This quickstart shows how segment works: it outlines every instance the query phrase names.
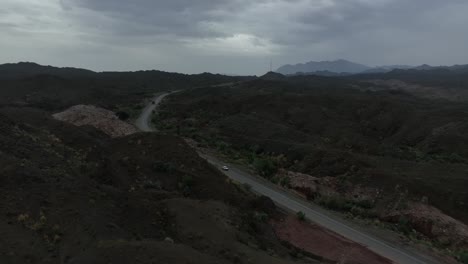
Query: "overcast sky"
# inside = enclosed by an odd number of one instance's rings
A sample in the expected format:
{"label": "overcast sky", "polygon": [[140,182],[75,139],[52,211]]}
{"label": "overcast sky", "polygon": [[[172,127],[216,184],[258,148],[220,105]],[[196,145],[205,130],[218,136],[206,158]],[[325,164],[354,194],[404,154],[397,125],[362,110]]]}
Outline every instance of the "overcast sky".
{"label": "overcast sky", "polygon": [[232,74],[262,74],[268,70],[271,58],[276,68],[284,64],[320,60],[346,59],[370,65],[399,64],[416,65],[426,63],[434,65],[468,63],[468,1],[462,0],[133,0],[0,0],[0,63],[24,61],[32,61],[44,64],[81,67],[97,70],[127,70],[154,69],[189,73],[212,72]]}

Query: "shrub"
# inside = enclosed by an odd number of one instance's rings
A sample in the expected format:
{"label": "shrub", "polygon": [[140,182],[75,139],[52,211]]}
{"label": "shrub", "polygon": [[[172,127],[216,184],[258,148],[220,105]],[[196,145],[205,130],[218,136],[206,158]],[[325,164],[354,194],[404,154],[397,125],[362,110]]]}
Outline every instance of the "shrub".
{"label": "shrub", "polygon": [[252,186],[247,183],[243,183],[242,185],[242,189],[247,192],[251,192],[252,188]]}
{"label": "shrub", "polygon": [[411,224],[408,218],[404,216],[400,216],[398,223],[398,230],[403,233],[405,234],[409,234],[410,233],[412,229]]}
{"label": "shrub", "polygon": [[174,166],[170,163],[168,163],[159,161],[154,164],[153,165],[153,170],[157,172],[170,172],[174,171]]}
{"label": "shrub", "polygon": [[222,141],[220,141],[216,143],[216,146],[217,150],[224,152],[225,151],[229,148],[229,145],[226,143]]}
{"label": "shrub", "polygon": [[272,177],[270,180],[271,182],[275,184],[279,184],[281,179],[277,177]]}
{"label": "shrub", "polygon": [[142,106],[139,102],[138,104],[135,104],[131,107],[135,110],[140,110],[145,106]]}
{"label": "shrub", "polygon": [[182,185],[183,187],[187,187],[189,188],[193,186],[194,182],[194,180],[192,176],[188,175],[184,175],[182,178]]}
{"label": "shrub", "polygon": [[290,185],[290,178],[288,177],[285,177],[281,178],[280,182],[279,182],[281,186],[285,187],[289,187]]}
{"label": "shrub", "polygon": [[323,196],[318,199],[318,203],[323,206],[329,209],[336,210],[342,210],[347,211],[349,210],[354,206],[345,199],[336,195],[332,195],[330,196]]}
{"label": "shrub", "polygon": [[454,163],[461,163],[466,161],[463,157],[456,153],[452,153],[446,157],[445,158],[446,161]]}
{"label": "shrub", "polygon": [[184,175],[181,180],[178,184],[179,188],[180,189],[182,190],[182,194],[186,197],[190,196],[191,192],[192,192],[192,188],[194,184],[194,180],[192,176],[188,175]]}
{"label": "shrub", "polygon": [[258,173],[262,176],[268,178],[270,178],[275,172],[276,174],[277,169],[276,165],[270,159],[266,158],[262,158],[256,157],[253,163],[253,165],[254,167],[257,172]]}
{"label": "shrub", "polygon": [[301,211],[298,211],[296,214],[297,218],[301,221],[305,221],[306,217],[305,219],[305,213]]}
{"label": "shrub", "polygon": [[250,153],[246,154],[247,160],[249,164],[253,164],[256,158],[256,154],[253,152],[248,152]]}
{"label": "shrub", "polygon": [[267,216],[269,215],[263,212],[256,212],[258,211],[254,212],[253,217],[255,221],[259,222],[263,222],[263,223],[267,222],[269,217]]}
{"label": "shrub", "polygon": [[130,117],[130,116],[127,112],[121,111],[120,111],[116,113],[116,116],[121,120],[125,121],[129,119]]}
{"label": "shrub", "polygon": [[459,259],[461,263],[466,264],[468,264],[468,251],[463,251],[458,255],[458,259]]}
{"label": "shrub", "polygon": [[365,209],[372,209],[374,206],[374,201],[367,199],[360,199],[362,200],[358,200],[354,201],[354,203],[355,205]]}

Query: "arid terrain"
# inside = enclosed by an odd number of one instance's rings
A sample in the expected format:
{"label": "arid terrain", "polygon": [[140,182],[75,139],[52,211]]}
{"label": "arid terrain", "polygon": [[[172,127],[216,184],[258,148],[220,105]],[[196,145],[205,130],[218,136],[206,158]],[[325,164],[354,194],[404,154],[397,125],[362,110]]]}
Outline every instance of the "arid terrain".
{"label": "arid terrain", "polygon": [[[180,137],[153,133],[139,133],[130,122],[143,107],[148,94],[162,90],[142,87],[130,94],[112,85],[101,86],[107,97],[93,97],[94,89],[76,91],[79,82],[90,77],[67,73],[65,77],[54,67],[52,75],[34,75],[5,79],[1,91],[9,99],[2,102],[0,109],[0,159],[2,191],[0,227],[1,263],[321,263],[323,258],[318,255],[310,255],[277,237],[272,221],[280,221],[284,216],[268,198],[255,196],[242,186],[236,185],[205,161]],[[173,82],[196,86],[202,81],[185,80],[182,76]],[[84,83],[102,84],[109,81],[96,76]],[[215,77],[206,84],[226,83],[227,77]],[[171,78],[171,74],[155,73],[163,78]],[[162,80],[154,86],[166,84]]]}
{"label": "arid terrain", "polygon": [[468,0],[258,0],[0,0],[0,264],[357,264],[468,264]]}
{"label": "arid terrain", "polygon": [[[148,133],[140,133],[114,139],[91,126],[77,127],[54,119],[35,109],[9,109],[3,109],[0,117],[1,137],[2,196],[1,207],[3,212],[0,222],[2,252],[0,256],[1,263],[127,263],[136,261],[140,263],[190,263],[195,259],[201,263],[317,263],[313,259],[302,257],[293,257],[290,249],[284,247],[276,237],[271,226],[257,217],[260,213],[270,219],[263,211],[276,212],[274,205],[252,195],[226,180],[224,176],[202,159],[182,140],[175,137]],[[34,117],[34,121],[25,121],[17,115]]]}
{"label": "arid terrain", "polygon": [[[246,185],[236,184],[198,155],[196,148],[208,148],[228,159],[247,166],[259,175],[324,207],[347,213],[354,217],[387,223],[396,231],[409,237],[432,242],[431,247],[449,251],[448,256],[461,260],[468,247],[466,174],[468,157],[465,132],[468,125],[467,107],[461,100],[449,101],[445,98],[432,99],[389,88],[369,89],[369,80],[307,76],[287,77],[274,73],[260,78],[213,75],[183,75],[160,72],[96,73],[79,69],[44,67],[33,64],[0,65],[0,136],[1,200],[0,231],[0,263],[383,263],[392,263],[366,248],[301,217],[278,209],[270,198],[254,195]],[[132,123],[155,93],[180,90],[164,99],[153,120],[160,132],[140,133]]]}
{"label": "arid terrain", "polygon": [[[315,76],[298,76],[286,77],[271,73],[259,79],[241,83],[230,87],[193,89],[170,96],[163,104],[160,111],[154,120],[159,129],[194,139],[201,146],[215,149],[229,159],[249,166],[260,175],[280,185],[299,191],[305,197],[327,208],[348,213],[356,218],[374,219],[415,240],[423,240],[437,248],[451,252],[462,252],[468,249],[467,223],[468,201],[467,183],[468,160],[466,132],[468,128],[467,106],[463,87],[453,87],[442,78],[440,84],[449,86],[417,90],[428,80],[415,78],[398,82],[374,81],[381,75],[346,78],[331,78]],[[450,97],[446,90],[455,89],[464,93]],[[407,86],[401,87],[402,83],[407,81]]]}

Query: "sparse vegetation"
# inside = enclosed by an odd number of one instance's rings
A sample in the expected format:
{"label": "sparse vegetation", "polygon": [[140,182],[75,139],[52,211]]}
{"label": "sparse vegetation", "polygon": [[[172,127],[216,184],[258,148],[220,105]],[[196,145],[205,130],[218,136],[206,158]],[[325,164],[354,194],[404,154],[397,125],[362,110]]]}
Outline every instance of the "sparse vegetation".
{"label": "sparse vegetation", "polygon": [[168,162],[158,161],[153,164],[153,170],[157,172],[167,172],[171,173],[175,171],[175,167],[172,163]]}
{"label": "sparse vegetation", "polygon": [[290,186],[290,178],[288,177],[284,177],[280,179],[279,184],[283,187],[289,188]]}
{"label": "sparse vegetation", "polygon": [[2,81],[2,88],[0,92],[0,104],[11,105],[19,104],[51,111],[58,111],[79,104],[91,104],[117,112],[125,112],[129,114],[129,118],[135,118],[140,112],[143,100],[150,98],[157,92],[184,89],[188,87],[218,84],[246,79],[246,77],[233,77],[210,74],[188,75],[158,71],[120,72],[114,72],[98,73],[82,69],[68,68],[58,68],[30,63],[10,64],[0,65],[0,81]]}
{"label": "sparse vegetation", "polygon": [[340,196],[336,195],[329,195],[327,196],[321,196],[315,201],[319,204],[325,207],[333,210],[344,211],[348,211],[352,209],[354,204],[350,201]]}
{"label": "sparse vegetation", "polygon": [[259,222],[263,222],[265,223],[267,222],[269,218],[268,214],[267,214],[263,212],[256,212],[258,211],[254,212],[254,219]]}
{"label": "sparse vegetation", "polygon": [[247,183],[243,183],[242,186],[243,190],[246,192],[251,192],[252,190],[252,186]]}
{"label": "sparse vegetation", "polygon": [[[174,95],[161,106],[166,116],[160,120],[162,128],[168,124],[180,124],[180,131],[196,131],[192,133],[181,133],[195,139],[203,145],[216,149],[235,160],[251,165],[259,175],[284,185],[288,184],[273,176],[279,168],[321,177],[329,176],[339,180],[337,188],[343,189],[360,184],[377,188],[388,194],[392,193],[395,186],[400,185],[409,192],[406,201],[424,195],[434,205],[463,221],[468,220],[468,198],[460,181],[466,181],[468,145],[459,142],[468,142],[462,131],[468,128],[466,105],[452,102],[432,101],[402,93],[390,93],[385,91],[367,92],[361,91],[367,84],[341,78],[329,78],[313,76],[295,76],[280,81],[268,80],[256,80],[239,85],[235,88],[223,87],[198,89]],[[324,198],[320,202],[326,206],[366,214],[365,210],[374,207],[374,201],[368,200],[348,202],[335,198]],[[443,199],[445,193],[452,193],[452,199]],[[406,205],[403,200],[399,206]]]}
{"label": "sparse vegetation", "polygon": [[[257,250],[255,257],[263,263],[270,263],[270,253],[286,263],[290,263],[287,251],[272,233],[261,231],[268,230],[268,216],[248,206],[255,197],[250,193],[238,191],[206,163],[180,138],[168,135],[137,133],[126,137],[112,138],[90,126],[76,126],[50,118],[52,114],[76,104],[95,104],[118,113],[121,119],[131,119],[140,113],[143,99],[151,97],[158,88],[170,89],[224,82],[234,78],[207,74],[192,76],[157,72],[89,74],[93,77],[51,76],[25,76],[14,80],[14,73],[8,74],[9,81],[3,80],[0,66],[1,95],[0,100],[0,143],[1,191],[4,198],[0,202],[0,207],[5,209],[0,221],[9,227],[2,231],[5,239],[0,244],[7,251],[0,255],[0,263],[81,262],[91,259],[96,263],[127,263],[136,259],[145,264],[157,259],[161,262],[189,262],[195,259],[202,263],[222,263],[237,259],[254,257],[252,253],[237,250],[243,246],[230,234],[239,234],[247,245],[262,245],[270,251]],[[255,214],[257,232],[251,232],[236,224]],[[222,252],[226,243],[234,246],[228,251]],[[177,246],[162,241],[176,241]],[[205,241],[201,250],[199,241]],[[263,245],[257,241],[269,241]],[[277,252],[286,252],[281,257]]]}
{"label": "sparse vegetation", "polygon": [[410,222],[408,218],[404,216],[400,216],[399,220],[397,226],[398,224],[398,230],[403,233],[405,234],[409,234],[412,230],[412,228]]}
{"label": "sparse vegetation", "polygon": [[179,189],[180,189],[185,197],[189,197],[191,195],[193,188],[193,186],[195,182],[192,176],[188,175],[184,175],[178,184]]}
{"label": "sparse vegetation", "polygon": [[[10,226],[4,233],[8,240],[9,251],[22,252],[27,249],[22,245],[36,245],[27,248],[28,254],[12,254],[0,257],[0,263],[27,263],[34,259],[56,259],[62,248],[71,248],[66,254],[75,259],[84,256],[98,263],[119,263],[121,256],[131,259],[139,258],[148,263],[155,259],[185,261],[196,258],[204,263],[222,263],[233,254],[239,254],[237,240],[230,235],[238,234],[246,245],[257,245],[274,254],[288,251],[269,230],[269,216],[261,210],[249,206],[256,197],[249,192],[240,192],[207,164],[182,140],[173,136],[139,133],[115,140],[86,127],[77,127],[58,122],[44,115],[38,122],[34,118],[28,122],[11,120],[0,113],[0,140],[2,147],[0,158],[2,166],[2,193],[8,198],[0,201],[2,207],[17,213],[1,214],[2,221]],[[42,113],[15,109],[12,115],[19,118]],[[158,245],[167,238],[177,242],[177,247],[170,250],[170,256],[166,257],[169,244]],[[260,250],[254,254],[266,264],[271,258],[266,251]],[[246,221],[254,222],[256,232],[252,232],[237,224]],[[227,253],[220,253],[225,242],[235,246]],[[201,239],[206,240],[203,253],[197,251]],[[134,250],[134,244],[138,243],[138,255]],[[251,257],[251,253],[242,252],[242,256]],[[217,235],[207,238],[201,236],[213,234]],[[91,241],[77,244],[72,241]],[[119,255],[114,251],[116,244]],[[128,243],[128,238],[136,239]]]}
{"label": "sparse vegetation", "polygon": [[273,161],[270,158],[266,157],[255,157],[253,161],[253,165],[256,170],[258,174],[266,178],[270,178],[276,172],[277,168]]}
{"label": "sparse vegetation", "polygon": [[[11,226],[4,231],[14,252],[24,251],[23,245],[35,245],[28,254],[9,254],[16,264],[45,259],[59,259],[61,248],[71,248],[64,260],[100,257],[111,263],[119,253],[131,255],[136,244],[143,253],[162,255],[169,243],[162,250],[157,247],[161,241],[177,241],[170,257],[204,256],[221,261],[238,261],[250,254],[236,251],[237,243],[260,249],[256,254],[268,262],[270,255],[278,259],[288,255],[288,250],[281,246],[268,225],[277,213],[273,205],[252,209],[251,185],[233,185],[223,178],[179,138],[167,134],[193,138],[200,144],[212,148],[234,160],[248,165],[260,175],[285,187],[291,184],[288,177],[277,176],[279,168],[309,174],[329,181],[328,188],[335,188],[337,194],[317,195],[315,201],[330,209],[348,212],[352,216],[372,217],[377,203],[372,199],[340,195],[354,186],[370,186],[382,191],[383,198],[394,192],[397,184],[402,186],[397,195],[381,206],[396,210],[406,210],[409,200],[424,197],[425,204],[433,204],[465,222],[468,218],[466,187],[468,167],[466,105],[441,101],[432,101],[397,92],[362,92],[360,80],[303,76],[268,80],[260,79],[225,87],[207,87],[176,94],[170,97],[154,117],[159,128],[166,134],[137,134],[123,138],[111,139],[91,127],[76,127],[51,119],[50,114],[76,104],[93,104],[115,111],[120,119],[130,121],[139,115],[144,101],[160,89],[180,89],[248,79],[207,74],[193,75],[172,74],[154,71],[129,73],[95,73],[70,70],[58,71],[47,67],[45,75],[3,75],[0,97],[0,132],[3,199],[0,206],[6,210],[1,220]],[[395,228],[409,236],[420,236],[413,230],[412,219],[401,217],[393,220]],[[460,261],[467,263],[467,252],[457,254]],[[225,233],[233,247],[225,251]],[[306,220],[304,212],[296,212],[297,219]],[[79,243],[70,244],[70,236]],[[204,251],[198,251],[202,240]],[[103,256],[89,256],[98,252]]]}
{"label": "sparse vegetation", "polygon": [[301,211],[298,211],[296,214],[297,218],[301,221],[305,221],[306,219],[305,213]]}
{"label": "sparse vegetation", "polygon": [[116,113],[117,117],[121,120],[125,121],[129,119],[130,117],[130,116],[127,112],[121,111],[120,111]]}

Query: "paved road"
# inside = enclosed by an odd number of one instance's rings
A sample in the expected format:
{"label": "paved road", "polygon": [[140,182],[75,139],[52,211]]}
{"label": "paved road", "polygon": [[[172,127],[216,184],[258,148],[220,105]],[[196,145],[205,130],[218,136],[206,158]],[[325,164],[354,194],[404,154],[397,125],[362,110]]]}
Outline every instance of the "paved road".
{"label": "paved road", "polygon": [[151,100],[150,104],[147,105],[142,112],[139,118],[137,119],[135,124],[141,131],[148,132],[154,131],[154,129],[151,124],[151,117],[152,113],[160,103],[165,97],[171,94],[170,92],[166,93],[160,94]]}
{"label": "paved road", "polygon": [[[237,182],[249,184],[254,192],[270,197],[276,204],[284,209],[294,212],[301,211],[305,213],[306,218],[353,241],[357,242],[367,247],[371,250],[391,260],[396,263],[407,264],[420,264],[424,263],[431,264],[440,263],[429,257],[418,253],[413,250],[410,251],[391,244],[373,236],[368,234],[364,231],[352,226],[347,220],[343,219],[339,215],[332,214],[321,208],[301,199],[294,195],[283,190],[271,183],[261,178],[251,175],[241,168],[231,164],[227,164],[214,157],[203,154],[199,154],[213,165],[220,168],[224,165],[229,165],[230,171],[223,171],[228,177]],[[150,125],[151,116],[152,112],[157,106],[169,93],[157,96],[154,100],[156,102],[147,106],[143,111],[137,122],[137,126],[144,131],[153,131]]]}
{"label": "paved road", "polygon": [[259,194],[270,197],[276,204],[284,209],[294,212],[301,211],[305,213],[306,218],[320,225],[353,241],[360,243],[376,253],[389,259],[396,263],[407,264],[422,264],[420,263],[434,264],[439,262],[429,257],[394,246],[375,237],[365,233],[365,231],[352,226],[347,220],[341,218],[337,215],[333,214],[290,193],[289,193],[268,181],[251,175],[243,169],[231,164],[227,164],[213,157],[202,154],[200,155],[212,164],[220,168],[224,165],[228,165],[229,171],[222,171],[231,179],[239,183],[245,183],[251,186],[253,191]]}

